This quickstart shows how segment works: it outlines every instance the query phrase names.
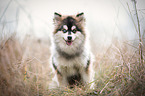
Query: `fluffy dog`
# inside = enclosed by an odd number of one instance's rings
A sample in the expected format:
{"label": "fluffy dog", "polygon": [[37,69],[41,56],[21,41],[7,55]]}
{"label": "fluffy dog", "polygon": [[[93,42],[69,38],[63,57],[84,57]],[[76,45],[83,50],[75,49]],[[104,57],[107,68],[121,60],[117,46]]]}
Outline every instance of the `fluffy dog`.
{"label": "fluffy dog", "polygon": [[85,86],[92,87],[93,83],[92,84],[94,74],[92,66],[93,63],[92,54],[90,51],[88,39],[88,32],[86,32],[85,26],[85,22],[84,13],[80,13],[76,15],[72,15],[68,16],[66,15],[62,15],[58,13],[54,13],[54,22],[55,28],[52,37],[52,50],[51,63],[53,70],[54,68],[55,74],[54,81],[58,82],[57,83],[57,86],[62,87],[68,86],[71,88],[72,88],[76,85],[80,85]]}

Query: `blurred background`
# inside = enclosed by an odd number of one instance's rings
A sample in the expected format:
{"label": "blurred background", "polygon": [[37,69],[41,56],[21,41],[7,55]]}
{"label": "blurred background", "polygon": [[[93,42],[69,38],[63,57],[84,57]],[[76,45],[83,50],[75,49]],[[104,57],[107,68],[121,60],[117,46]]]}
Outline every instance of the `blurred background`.
{"label": "blurred background", "polygon": [[[139,65],[139,59],[140,55],[138,55],[139,51],[139,42],[138,23],[135,8],[134,0],[42,0],[0,0],[0,64],[1,69],[0,80],[1,89],[0,93],[4,95],[31,95],[38,95],[55,94],[52,92],[48,91],[48,85],[51,81],[52,76],[51,70],[49,66],[50,48],[51,44],[50,41],[51,34],[54,28],[53,24],[53,20],[54,12],[62,13],[60,14],[65,15],[74,15],[80,12],[84,12],[86,20],[86,27],[90,33],[90,41],[93,53],[94,53],[96,61],[95,60],[96,80],[96,86],[100,88],[98,88],[95,94],[107,94],[124,95],[129,94],[137,95],[137,93],[143,94],[144,87],[140,86],[144,83],[144,76],[141,72],[139,69],[136,73],[143,75],[143,77],[140,77],[141,82],[139,86],[139,89],[132,87],[128,92],[128,87],[125,87],[124,82],[120,81],[119,85],[115,85],[114,81],[109,81],[115,76],[119,76],[119,78],[128,78],[127,84],[139,84],[137,83],[128,83],[133,78],[138,78],[133,71],[132,76],[131,73],[137,64]],[[141,36],[143,45],[144,45],[145,35],[145,0],[136,0],[136,5],[139,19]],[[138,89],[136,93],[131,91],[136,89]],[[145,48],[142,46],[143,53],[145,52]],[[111,72],[119,72],[117,73],[111,74]],[[125,76],[121,74],[129,74]],[[112,86],[107,88],[104,86]],[[83,91],[79,91],[81,95]],[[114,86],[113,90],[108,88],[112,88]],[[25,86],[22,90],[22,86]],[[119,88],[118,86],[124,86]],[[13,80],[13,83],[10,81]],[[131,64],[133,64],[131,68]],[[113,82],[113,84],[109,82]]]}
{"label": "blurred background", "polygon": [[[134,26],[135,21],[135,25],[137,23],[133,2],[130,0],[90,0],[92,1],[84,0],[72,0],[74,1],[66,0],[52,0],[54,1],[48,0],[42,0],[44,1],[36,0],[1,0],[0,7],[0,22],[1,20],[0,27],[1,33],[0,37],[0,41],[1,41],[9,37],[15,32],[17,36],[21,41],[22,42],[25,36],[28,35],[41,39],[49,39],[49,34],[52,33],[53,29],[53,20],[54,12],[58,12],[65,15],[72,15],[76,14],[80,12],[84,12],[85,14],[87,27],[90,32],[91,38],[95,44],[105,45],[105,46],[111,43],[112,42],[112,38],[116,38],[116,39],[125,41],[126,40],[131,40],[138,39],[137,33]],[[137,3],[138,13],[140,18],[141,32],[143,34],[145,27],[145,5],[144,7],[145,1],[143,0],[138,0]],[[129,10],[128,9],[128,5],[129,7],[134,21],[132,21]]]}

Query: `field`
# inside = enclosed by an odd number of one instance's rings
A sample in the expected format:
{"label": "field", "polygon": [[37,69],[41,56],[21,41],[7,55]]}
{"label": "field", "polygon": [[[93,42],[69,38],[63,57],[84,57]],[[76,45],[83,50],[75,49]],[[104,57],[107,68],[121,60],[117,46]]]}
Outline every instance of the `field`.
{"label": "field", "polygon": [[[145,96],[145,31],[143,23],[144,17],[145,17],[143,9],[137,9],[136,6],[135,0],[129,1],[134,3],[134,10],[131,10],[129,4],[122,0],[112,0],[111,4],[116,6],[117,4],[121,7],[115,10],[116,12],[114,18],[108,6],[106,6],[104,2],[106,2],[109,4],[107,0],[100,3],[101,0],[96,2],[94,1],[87,3],[93,5],[86,6],[90,12],[90,13],[94,15],[90,20],[89,26],[94,33],[89,37],[91,37],[90,41],[91,49],[93,53],[95,61],[94,60],[95,80],[95,89],[88,89],[84,90],[84,87],[76,87],[72,89],[66,88],[68,87],[62,88],[50,89],[48,84],[51,84],[54,74],[50,67],[50,63],[51,50],[50,52],[51,45],[51,41],[49,38],[41,39],[35,38],[34,33],[43,36],[43,35],[48,36],[47,29],[48,25],[47,20],[41,18],[37,17],[32,16],[38,14],[36,10],[36,14],[31,14],[31,11],[28,11],[26,6],[24,7],[25,3],[30,8],[32,2],[33,7],[35,7],[31,9],[40,8],[43,6],[36,6],[40,1],[33,5],[34,1],[33,0],[28,3],[26,2],[30,0],[22,1],[14,0],[10,0],[6,6],[6,7],[0,6],[0,8],[5,8],[3,12],[0,16],[0,96]],[[9,32],[9,28],[13,27],[13,20],[7,22],[8,16],[7,15],[11,14],[10,10],[6,16],[5,14],[9,7],[18,8],[13,11],[16,11],[15,17],[16,27],[18,30],[14,29],[12,33]],[[98,15],[99,8],[95,13],[88,7],[98,8],[102,6],[94,7],[94,5],[99,3],[98,2],[107,8],[106,14],[111,14],[109,18],[102,17],[105,13],[103,8]],[[107,40],[102,39],[102,41],[107,42],[109,36],[112,37],[111,41],[108,45],[98,41],[97,35],[103,38],[104,35],[99,35],[101,34],[100,30],[97,34],[98,29],[104,30],[101,32],[105,32],[107,30],[108,33],[101,33],[108,37],[104,38]],[[137,34],[134,39],[129,40],[129,39],[125,37],[123,33],[128,33],[131,38],[132,34]],[[100,20],[94,16],[99,15],[102,21],[101,23],[106,22],[105,23],[102,28],[97,26],[102,25],[95,21]],[[114,34],[110,36],[108,29],[112,30],[110,22],[113,22],[113,27]],[[123,41],[114,36],[115,34],[124,36]],[[47,1],[46,5],[43,3],[42,5],[48,6],[56,3]],[[123,28],[121,24],[126,27],[124,29],[131,28],[122,32]],[[127,14],[128,17],[125,18],[120,16]],[[125,8],[126,13],[123,12],[121,8]],[[111,16],[114,19],[110,19],[109,23],[104,21],[108,21]],[[120,23],[118,23],[120,17],[123,21]],[[50,10],[55,8],[49,6]],[[26,31],[30,34],[22,33]],[[134,27],[128,27],[129,24]],[[45,14],[47,10],[43,10]],[[8,30],[4,29],[8,26]],[[143,14],[138,15],[139,12]],[[136,33],[132,32],[133,29]],[[79,4],[82,4],[81,0]],[[11,4],[15,4],[12,7]],[[19,18],[23,16],[25,18]],[[92,23],[93,20],[96,23]],[[39,28],[44,30],[38,30]],[[98,28],[97,32],[95,28]],[[143,31],[140,31],[142,27]],[[84,2],[83,8],[85,6]],[[38,20],[37,22],[34,20]],[[120,32],[119,34],[116,32]],[[45,26],[44,28],[43,23]]]}
{"label": "field", "polygon": [[[100,53],[95,54],[95,60],[94,64],[95,68],[94,69],[96,73],[95,74],[95,81],[96,86],[94,90],[86,89],[88,90],[83,90],[80,88],[71,89],[67,88],[57,89],[49,89],[49,83],[51,83],[51,80],[53,76],[53,74],[49,65],[50,50],[49,49],[51,45],[49,41],[44,41],[27,38],[24,43],[20,44],[15,38],[11,37],[6,42],[2,47],[1,45],[0,54],[0,92],[1,96],[40,96],[57,95],[61,96],[76,95],[98,95],[102,96],[106,95],[123,96],[125,95],[130,96],[144,96],[145,94],[145,74],[144,67],[145,64],[141,65],[139,62],[140,55],[139,57],[138,53],[139,51],[137,46],[133,47],[125,43],[121,42],[117,42],[117,40],[116,40],[106,49],[102,49],[106,51],[104,51],[98,52]],[[91,48],[95,51],[96,48]],[[142,51],[145,53],[145,50]]]}

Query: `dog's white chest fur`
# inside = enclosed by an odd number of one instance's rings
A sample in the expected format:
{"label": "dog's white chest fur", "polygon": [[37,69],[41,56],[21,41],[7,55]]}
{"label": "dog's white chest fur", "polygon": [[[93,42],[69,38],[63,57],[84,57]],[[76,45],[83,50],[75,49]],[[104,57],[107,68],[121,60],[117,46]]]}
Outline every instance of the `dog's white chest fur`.
{"label": "dog's white chest fur", "polygon": [[74,83],[75,80],[73,80],[73,78],[82,83],[84,85],[88,83],[89,81],[90,83],[90,74],[86,72],[88,70],[87,65],[88,67],[88,63],[90,63],[90,58],[89,54],[86,54],[88,53],[84,51],[81,55],[80,53],[80,56],[78,56],[71,58],[66,58],[58,54],[55,54],[53,57],[54,63],[57,67],[57,71],[58,71],[59,71],[60,74],[58,74],[58,72],[57,73],[57,76],[58,86],[68,86],[72,84],[70,83]]}
{"label": "dog's white chest fur", "polygon": [[57,65],[59,70],[63,75],[67,76],[74,75],[78,73],[78,71],[82,71],[85,70],[86,65],[87,67],[87,63],[88,57],[87,56],[83,56],[83,54],[79,55],[81,56],[77,56],[73,58],[69,59],[68,59],[64,57],[59,56],[55,58],[55,62],[58,63],[55,65]]}

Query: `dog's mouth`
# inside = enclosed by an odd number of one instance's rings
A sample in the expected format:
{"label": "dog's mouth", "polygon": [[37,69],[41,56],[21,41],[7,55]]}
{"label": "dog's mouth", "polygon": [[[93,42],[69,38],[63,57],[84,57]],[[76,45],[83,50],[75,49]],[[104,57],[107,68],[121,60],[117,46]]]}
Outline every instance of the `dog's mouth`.
{"label": "dog's mouth", "polygon": [[72,42],[72,40],[67,40],[66,43],[68,46],[72,45],[73,40]]}
{"label": "dog's mouth", "polygon": [[72,45],[72,44],[74,40],[66,40],[63,38],[66,43],[68,46]]}

